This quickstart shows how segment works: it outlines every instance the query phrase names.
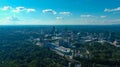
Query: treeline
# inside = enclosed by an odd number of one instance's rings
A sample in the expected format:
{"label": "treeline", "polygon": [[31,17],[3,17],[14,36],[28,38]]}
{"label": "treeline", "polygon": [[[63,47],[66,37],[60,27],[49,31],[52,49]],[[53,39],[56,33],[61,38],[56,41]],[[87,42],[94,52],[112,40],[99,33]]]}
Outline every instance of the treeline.
{"label": "treeline", "polygon": [[3,44],[0,43],[0,67],[62,67],[66,66],[67,62],[64,58],[51,51],[50,50],[45,48],[39,47],[28,42],[23,42],[15,41],[17,42],[12,42],[12,44],[8,43],[10,44],[5,44],[1,43]]}
{"label": "treeline", "polygon": [[[89,57],[85,58],[86,57],[80,58],[82,57],[78,57],[74,58],[82,62],[83,67],[84,65],[93,67],[94,64],[94,66],[97,65],[99,66],[97,67],[101,66],[99,67],[103,66],[101,67],[111,67],[109,66],[113,67],[111,66],[115,67],[113,66],[119,67],[120,66],[119,62],[120,64],[120,47],[116,47],[106,42],[104,43],[93,42],[89,43],[85,43],[83,44],[79,43],[73,44],[78,48],[76,49],[81,51],[81,54],[85,54],[86,52],[87,51],[82,52],[83,48],[84,50],[88,50],[89,51]],[[88,57],[88,54],[86,54],[87,55]]]}

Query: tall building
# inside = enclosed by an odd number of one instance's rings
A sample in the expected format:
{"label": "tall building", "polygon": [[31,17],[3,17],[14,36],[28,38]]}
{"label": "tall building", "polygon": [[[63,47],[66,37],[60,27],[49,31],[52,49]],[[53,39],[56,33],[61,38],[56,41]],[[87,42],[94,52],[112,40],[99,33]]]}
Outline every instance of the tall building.
{"label": "tall building", "polygon": [[109,40],[111,35],[109,31],[105,31],[104,36],[106,40]]}
{"label": "tall building", "polygon": [[109,35],[108,40],[112,42],[115,41],[115,33],[114,32],[110,32]]}
{"label": "tall building", "polygon": [[56,30],[57,31],[55,26],[53,26],[51,30],[51,34],[54,35],[56,34]]}

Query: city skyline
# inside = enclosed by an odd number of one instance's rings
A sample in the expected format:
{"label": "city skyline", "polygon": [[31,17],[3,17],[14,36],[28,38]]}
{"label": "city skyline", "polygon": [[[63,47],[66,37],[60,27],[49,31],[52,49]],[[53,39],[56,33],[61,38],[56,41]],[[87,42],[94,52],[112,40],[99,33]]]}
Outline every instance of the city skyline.
{"label": "city skyline", "polygon": [[118,0],[95,0],[97,1],[91,0],[51,0],[53,1],[49,0],[1,0],[0,7],[0,25],[105,25],[120,24],[120,1]]}

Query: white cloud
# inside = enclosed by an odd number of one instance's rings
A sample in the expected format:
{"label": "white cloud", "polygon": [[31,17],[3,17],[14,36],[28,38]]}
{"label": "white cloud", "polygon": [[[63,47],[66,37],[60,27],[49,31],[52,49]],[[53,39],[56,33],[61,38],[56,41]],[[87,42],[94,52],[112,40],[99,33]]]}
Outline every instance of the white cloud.
{"label": "white cloud", "polygon": [[113,20],[108,20],[109,23],[119,23],[120,25],[120,19],[111,19]]}
{"label": "white cloud", "polygon": [[60,12],[59,14],[65,15],[69,15],[68,16],[73,14],[70,12]]}
{"label": "white cloud", "polygon": [[32,8],[26,8],[22,6],[18,6],[20,7],[16,7],[16,8],[12,10],[12,12],[19,13],[23,11],[28,12],[35,12],[36,10]]}
{"label": "white cloud", "polygon": [[81,18],[92,18],[96,19],[100,18],[104,18],[108,17],[104,15],[98,16],[87,14],[83,15],[80,15]]}
{"label": "white cloud", "polygon": [[85,15],[81,15],[79,16],[85,18],[92,17],[94,16],[87,14]]}
{"label": "white cloud", "polygon": [[26,12],[35,12],[37,10],[30,8],[26,10],[28,11]]}
{"label": "white cloud", "polygon": [[11,6],[5,6],[1,9],[4,11],[10,10],[11,11],[17,13],[19,13],[23,11],[28,12],[35,12],[36,10],[37,9],[30,8],[26,8],[22,6],[17,6],[19,7],[14,8]]}
{"label": "white cloud", "polygon": [[25,10],[27,8],[23,7],[15,7],[17,8],[12,11],[18,13]]}
{"label": "white cloud", "polygon": [[1,19],[0,22],[1,22],[0,25],[13,25],[18,24],[24,21],[22,20],[16,16],[8,16],[6,17]]}
{"label": "white cloud", "polygon": [[99,16],[102,18],[106,18],[108,16]]}
{"label": "white cloud", "polygon": [[57,12],[55,10],[51,9],[46,9],[41,11],[44,13],[46,13],[57,14]]}
{"label": "white cloud", "polygon": [[5,11],[8,10],[12,9],[12,7],[10,6],[5,6],[1,9]]}
{"label": "white cloud", "polygon": [[16,21],[14,22],[19,21],[20,21],[18,17],[14,16],[9,16],[5,18],[9,21],[14,21],[12,22]]}
{"label": "white cloud", "polygon": [[105,8],[104,12],[111,12],[120,11],[120,7],[112,9]]}
{"label": "white cloud", "polygon": [[62,17],[56,17],[57,20],[62,20],[64,18]]}

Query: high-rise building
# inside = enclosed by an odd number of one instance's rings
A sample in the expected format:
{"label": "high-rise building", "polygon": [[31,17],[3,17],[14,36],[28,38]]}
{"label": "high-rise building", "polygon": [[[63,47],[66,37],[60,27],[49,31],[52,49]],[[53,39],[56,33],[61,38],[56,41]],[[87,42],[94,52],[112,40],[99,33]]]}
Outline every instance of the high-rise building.
{"label": "high-rise building", "polygon": [[52,35],[55,35],[57,31],[56,27],[54,26],[53,25],[51,32]]}
{"label": "high-rise building", "polygon": [[112,42],[115,41],[115,33],[114,32],[110,32],[109,35],[108,40]]}

